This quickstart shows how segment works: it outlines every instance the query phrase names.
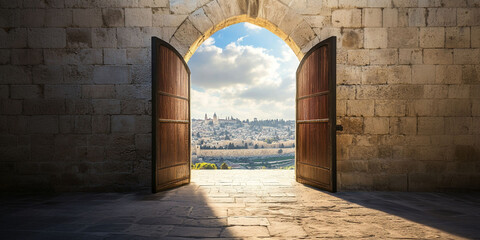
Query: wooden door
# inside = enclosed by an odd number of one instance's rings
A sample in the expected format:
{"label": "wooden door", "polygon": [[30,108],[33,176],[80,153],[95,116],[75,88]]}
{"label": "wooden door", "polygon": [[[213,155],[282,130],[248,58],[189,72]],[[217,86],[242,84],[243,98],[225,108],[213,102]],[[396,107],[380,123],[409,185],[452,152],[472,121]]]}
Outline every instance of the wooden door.
{"label": "wooden door", "polygon": [[152,36],[152,174],[152,191],[156,192],[189,183],[190,181],[190,129],[191,124],[190,119],[190,71],[182,56],[169,44],[158,38]]}
{"label": "wooden door", "polygon": [[297,70],[296,117],[296,178],[298,182],[304,183],[315,187],[333,192],[336,191],[336,79],[336,37],[330,37],[313,47],[303,58]]}

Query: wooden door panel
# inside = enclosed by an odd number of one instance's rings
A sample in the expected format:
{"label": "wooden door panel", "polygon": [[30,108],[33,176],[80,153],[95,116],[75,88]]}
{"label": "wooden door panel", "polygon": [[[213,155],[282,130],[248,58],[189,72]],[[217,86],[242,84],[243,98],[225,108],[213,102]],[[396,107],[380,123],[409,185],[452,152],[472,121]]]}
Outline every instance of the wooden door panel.
{"label": "wooden door panel", "polygon": [[336,107],[336,37],[331,37],[314,46],[304,57],[297,70],[296,127],[296,181],[334,192],[336,191]]}
{"label": "wooden door panel", "polygon": [[152,143],[152,191],[155,192],[185,184],[190,182],[190,128],[191,124],[190,119],[190,71],[182,56],[169,44],[153,36],[152,41]]}

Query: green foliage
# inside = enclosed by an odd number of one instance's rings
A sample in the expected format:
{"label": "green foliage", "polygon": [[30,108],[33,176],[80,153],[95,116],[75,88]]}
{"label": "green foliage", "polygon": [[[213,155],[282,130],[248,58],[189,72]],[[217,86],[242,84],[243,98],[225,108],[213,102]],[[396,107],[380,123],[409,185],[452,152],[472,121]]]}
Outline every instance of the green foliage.
{"label": "green foliage", "polygon": [[282,151],[284,150],[280,149],[278,150],[278,154],[280,154],[284,152]]}
{"label": "green foliage", "polygon": [[231,169],[231,167],[229,167],[226,163],[222,163],[220,167],[220,169]]}
{"label": "green foliage", "polygon": [[197,163],[191,167],[193,168],[191,169],[197,169],[195,170],[204,169],[217,169],[217,166],[215,164],[211,163]]}
{"label": "green foliage", "polygon": [[294,170],[295,168],[295,166],[293,165],[291,166],[281,167],[278,169],[290,170]]}

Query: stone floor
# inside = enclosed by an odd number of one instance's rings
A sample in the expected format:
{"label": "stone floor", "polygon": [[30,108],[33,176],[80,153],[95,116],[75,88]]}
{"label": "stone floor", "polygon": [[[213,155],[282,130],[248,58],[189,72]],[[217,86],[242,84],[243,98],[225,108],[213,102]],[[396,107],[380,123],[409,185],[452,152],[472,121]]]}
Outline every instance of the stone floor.
{"label": "stone floor", "polygon": [[128,193],[74,193],[51,196],[4,196],[0,198],[0,239],[172,239],[195,238],[272,238],[281,239],[316,238],[377,239],[381,238],[448,239],[480,238],[480,193],[460,194],[377,192],[341,192],[333,194],[299,184],[294,181],[294,170],[259,170],[255,171],[241,170],[194,170],[192,174],[192,184],[157,194],[151,194],[147,191]]}

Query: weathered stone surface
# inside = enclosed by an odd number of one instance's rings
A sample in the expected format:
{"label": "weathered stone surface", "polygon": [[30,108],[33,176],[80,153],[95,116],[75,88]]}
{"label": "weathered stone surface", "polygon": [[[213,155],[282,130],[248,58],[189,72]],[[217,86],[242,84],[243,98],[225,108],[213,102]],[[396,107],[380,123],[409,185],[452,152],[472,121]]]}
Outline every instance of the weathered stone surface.
{"label": "weathered stone surface", "polygon": [[12,64],[17,65],[39,65],[43,63],[43,51],[39,49],[13,49],[11,52],[11,60]]}
{"label": "weathered stone surface", "polygon": [[127,59],[126,55],[127,53],[125,49],[104,49],[104,64],[111,65],[123,65],[127,63]]}
{"label": "weathered stone surface", "polygon": [[399,49],[399,64],[422,64],[423,62],[423,58],[422,50],[420,49]]}
{"label": "weathered stone surface", "polygon": [[480,64],[480,49],[454,49],[454,64]]}
{"label": "weathered stone surface", "polygon": [[125,26],[130,27],[143,27],[152,26],[152,9],[150,8],[129,8],[125,9]]}
{"label": "weathered stone surface", "polygon": [[109,27],[118,27],[125,26],[125,17],[124,10],[120,8],[105,8],[107,9],[102,9],[102,18],[105,25]]}
{"label": "weathered stone surface", "polygon": [[72,10],[66,9],[46,9],[45,12],[45,26],[48,27],[68,27],[72,25],[73,21],[73,14]]}
{"label": "weathered stone surface", "polygon": [[65,29],[59,28],[47,28],[43,29],[39,28],[33,28],[28,30],[28,46],[31,48],[65,48],[66,44],[66,33]]}
{"label": "weathered stone surface", "polygon": [[456,23],[456,13],[455,9],[451,8],[429,8],[428,10],[427,25],[430,26],[454,26]]}
{"label": "weathered stone surface", "polygon": [[95,48],[112,48],[117,47],[117,33],[116,29],[112,28],[98,28],[92,30],[92,47]]}
{"label": "weathered stone surface", "polygon": [[101,27],[103,24],[102,14],[102,10],[100,9],[74,9],[73,12],[73,26],[80,27]]}
{"label": "weathered stone surface", "polygon": [[388,28],[388,44],[387,44],[389,48],[413,48],[418,47],[419,41],[419,32],[417,28]]}
{"label": "weathered stone surface", "polygon": [[97,84],[126,84],[130,82],[129,69],[130,68],[119,66],[97,66],[99,67],[95,67],[93,74],[93,82]]}
{"label": "weathered stone surface", "polygon": [[445,32],[444,28],[434,27],[436,28],[420,28],[420,47],[425,48],[439,48],[444,47],[445,39]]}
{"label": "weathered stone surface", "polygon": [[423,60],[425,64],[452,64],[453,62],[453,51],[449,49],[425,49],[424,51],[424,55]]}
{"label": "weathered stone surface", "polygon": [[408,10],[409,22],[409,26],[415,26],[417,27],[426,26],[426,9],[424,8],[409,8]]}
{"label": "weathered stone surface", "polygon": [[347,103],[347,116],[373,116],[374,114],[374,101],[372,100],[348,100]]}
{"label": "weathered stone surface", "polygon": [[378,8],[365,8],[364,10],[363,8],[363,13],[362,18],[363,18],[362,22],[364,27],[382,27],[382,19],[383,21],[382,13],[382,9]]}
{"label": "weathered stone surface", "polygon": [[361,27],[362,17],[361,10],[359,9],[338,9],[340,10],[336,10],[332,11],[332,25],[335,27]]}
{"label": "weathered stone surface", "polygon": [[453,28],[446,28],[445,32],[446,36],[445,39],[446,37],[445,47],[450,48],[469,48],[470,46],[470,28],[466,27],[459,28],[455,27]]}
{"label": "weathered stone surface", "polygon": [[72,48],[90,48],[92,45],[92,32],[90,28],[70,28],[69,30],[68,28],[66,32],[67,36],[67,47]]}
{"label": "weathered stone surface", "polygon": [[365,48],[386,48],[387,46],[387,29],[383,28],[365,28],[364,31],[364,37],[365,35],[364,44]]}

